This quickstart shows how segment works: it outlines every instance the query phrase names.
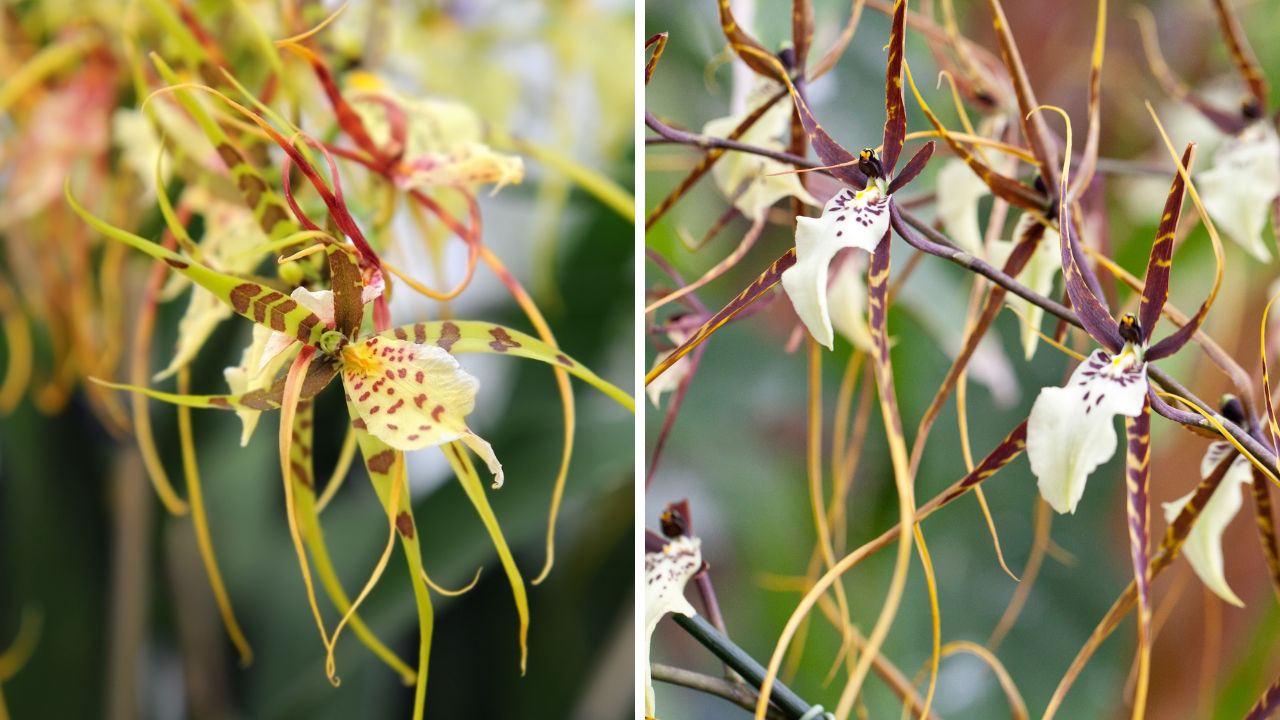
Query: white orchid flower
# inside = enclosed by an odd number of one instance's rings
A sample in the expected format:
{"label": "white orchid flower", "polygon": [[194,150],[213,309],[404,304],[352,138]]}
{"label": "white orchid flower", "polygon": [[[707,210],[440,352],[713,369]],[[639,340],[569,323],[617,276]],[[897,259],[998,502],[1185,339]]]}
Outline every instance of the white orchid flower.
{"label": "white orchid flower", "polygon": [[[790,166],[755,154],[732,152],[722,157],[713,168],[712,175],[718,187],[744,216],[754,222],[760,220],[771,206],[785,197],[794,197],[810,205],[819,205],[818,201],[810,195]],[[741,142],[772,150],[785,150],[780,138],[786,132],[792,108],[786,103],[776,103],[738,138]],[[749,96],[746,110],[742,113],[710,121],[703,127],[703,134],[714,137],[726,137],[747,117],[758,109],[780,87],[772,82],[760,85]]]}
{"label": "white orchid flower", "polygon": [[699,538],[682,536],[665,544],[659,552],[648,552],[645,556],[646,586],[645,608],[646,618],[646,633],[645,652],[643,660],[645,672],[645,707],[646,717],[655,717],[656,707],[650,669],[650,661],[652,635],[659,621],[668,613],[677,613],[691,617],[697,613],[684,596],[685,586],[702,567],[702,559]]}
{"label": "white orchid flower", "polygon": [[1102,350],[1096,350],[1078,366],[1064,388],[1042,388],[1028,419],[1026,452],[1043,498],[1059,513],[1074,513],[1090,473],[1115,453],[1117,442],[1113,419],[1118,415],[1136,417],[1141,413],[1148,388],[1147,369],[1140,348],[1130,343],[1115,357]]}
{"label": "white orchid flower", "polygon": [[1272,257],[1261,235],[1272,204],[1280,194],[1280,140],[1273,125],[1266,119],[1247,126],[1240,134],[1225,141],[1216,154],[1213,167],[1201,174],[1197,181],[1206,209],[1221,230],[1260,262],[1269,262]]}
{"label": "white orchid flower", "polygon": [[889,231],[889,196],[886,181],[882,178],[870,178],[862,191],[844,187],[829,200],[819,218],[797,217],[795,264],[782,273],[781,282],[798,315],[816,341],[830,349],[833,344],[833,331],[828,302],[828,273],[830,264],[836,253],[845,248],[857,248],[872,252]]}
{"label": "white orchid flower", "polygon": [[[1182,553],[1202,582],[1226,602],[1239,607],[1245,605],[1228,585],[1225,578],[1222,540],[1226,527],[1243,506],[1243,488],[1252,482],[1252,464],[1244,457],[1238,455],[1229,467],[1225,475],[1204,506],[1182,545]],[[1210,476],[1218,465],[1235,448],[1225,440],[1211,443],[1202,461],[1200,471],[1202,479]],[[1163,504],[1166,522],[1173,522],[1195,493],[1194,491],[1181,498]]]}

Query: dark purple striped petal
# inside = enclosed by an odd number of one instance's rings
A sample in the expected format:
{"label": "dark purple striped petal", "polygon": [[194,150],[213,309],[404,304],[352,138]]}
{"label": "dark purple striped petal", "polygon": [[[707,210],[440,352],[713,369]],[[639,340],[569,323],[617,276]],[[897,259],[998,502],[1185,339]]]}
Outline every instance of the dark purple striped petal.
{"label": "dark purple striped petal", "polygon": [[1060,212],[1060,244],[1065,284],[1071,303],[1086,331],[1098,342],[1111,352],[1119,352],[1124,343],[1117,330],[1115,322],[1102,300],[1091,290],[1082,273],[1078,259],[1081,253],[1075,248],[1069,210],[1068,206],[1063,205]]}
{"label": "dark purple striped petal", "polygon": [[[1151,644],[1151,625],[1149,520],[1150,405],[1144,400],[1141,414],[1133,418],[1126,418],[1126,429],[1128,441],[1126,467],[1127,520],[1134,577],[1137,590],[1139,653],[1144,656],[1149,656]],[[1141,694],[1145,696],[1146,677],[1140,677]],[[1139,668],[1146,668],[1146,662],[1139,661]]]}
{"label": "dark purple striped petal", "polygon": [[[1185,192],[1185,185],[1181,172],[1176,172],[1166,201],[1149,256],[1138,318],[1146,338],[1151,338],[1168,296],[1174,239],[1178,225]],[[1195,143],[1188,143],[1181,160],[1183,167],[1190,173],[1195,151]]]}
{"label": "dark purple striped petal", "polygon": [[793,247],[775,261],[736,297],[703,324],[682,344],[645,376],[646,385],[687,353],[702,343],[712,334],[761,297],[780,281],[782,273],[795,264],[797,258]]}
{"label": "dark purple striped petal", "polygon": [[905,31],[906,0],[895,0],[893,14],[886,72],[886,120],[884,125],[882,162],[886,172],[892,176],[905,141],[906,127],[905,105],[903,90],[903,66]]}
{"label": "dark purple striped petal", "polygon": [[929,141],[916,152],[905,165],[900,173],[893,177],[888,189],[889,194],[893,194],[916,178],[926,166],[934,151],[935,145],[934,141]]}

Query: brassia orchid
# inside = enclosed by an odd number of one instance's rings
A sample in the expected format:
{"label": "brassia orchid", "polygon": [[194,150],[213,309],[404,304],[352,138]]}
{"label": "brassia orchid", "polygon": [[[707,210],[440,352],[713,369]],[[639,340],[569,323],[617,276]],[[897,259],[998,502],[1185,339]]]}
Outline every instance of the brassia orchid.
{"label": "brassia orchid", "polygon": [[1261,236],[1269,215],[1273,218],[1273,237],[1280,237],[1280,227],[1274,227],[1280,212],[1280,140],[1276,127],[1277,117],[1267,115],[1268,95],[1267,81],[1228,0],[1211,0],[1228,50],[1246,93],[1237,109],[1228,111],[1215,106],[1187,87],[1165,64],[1160,52],[1153,19],[1147,11],[1137,15],[1151,68],[1156,78],[1170,95],[1191,105],[1208,121],[1227,136],[1215,154],[1212,167],[1202,173],[1197,182],[1202,191],[1204,207],[1222,231],[1260,262],[1269,262],[1272,254]]}
{"label": "brassia orchid", "polygon": [[697,612],[684,596],[685,586],[703,567],[700,538],[683,535],[667,540],[647,530],[646,535],[645,570],[645,650],[642,660],[645,673],[645,718],[656,718],[656,700],[653,688],[649,661],[653,634],[660,620],[670,612],[692,617]]}

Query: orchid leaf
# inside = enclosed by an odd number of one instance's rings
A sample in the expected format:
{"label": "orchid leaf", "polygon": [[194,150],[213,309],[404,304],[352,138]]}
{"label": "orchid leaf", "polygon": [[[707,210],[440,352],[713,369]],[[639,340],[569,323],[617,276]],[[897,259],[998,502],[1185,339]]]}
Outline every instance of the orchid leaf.
{"label": "orchid leaf", "polygon": [[326,328],[317,316],[300,306],[287,295],[259,284],[219,272],[125,230],[113,226],[91,214],[76,201],[67,184],[66,197],[73,210],[94,228],[111,239],[125,244],[167,264],[215,296],[238,314],[273,330],[295,337],[307,345],[316,345]]}

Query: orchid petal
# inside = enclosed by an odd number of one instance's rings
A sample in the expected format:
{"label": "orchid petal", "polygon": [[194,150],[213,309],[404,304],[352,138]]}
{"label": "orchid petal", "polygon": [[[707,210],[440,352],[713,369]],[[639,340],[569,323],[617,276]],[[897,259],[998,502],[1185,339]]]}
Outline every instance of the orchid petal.
{"label": "orchid petal", "polygon": [[695,537],[680,537],[666,544],[660,552],[646,553],[645,558],[646,580],[646,636],[644,664],[646,682],[645,695],[646,717],[655,716],[655,700],[650,673],[650,658],[652,635],[659,621],[668,613],[677,613],[691,617],[697,613],[684,596],[684,590],[687,583],[702,567],[700,540]]}
{"label": "orchid petal", "polygon": [[[1240,607],[1244,604],[1228,585],[1225,578],[1222,540],[1226,527],[1243,505],[1243,487],[1252,482],[1252,466],[1246,458],[1238,456],[1232,463],[1225,476],[1208,500],[1182,546],[1182,554],[1206,586],[1228,603]],[[1211,443],[1201,463],[1201,476],[1206,478],[1233,447],[1225,441]],[[1172,522],[1192,498],[1194,492],[1163,505],[1166,521]]]}
{"label": "orchid petal", "polygon": [[964,161],[952,159],[945,163],[938,172],[936,184],[937,190],[937,215],[950,235],[961,248],[975,255],[982,255],[982,237],[978,214],[980,198],[990,194],[989,189]]}
{"label": "orchid petal", "polygon": [[474,408],[479,381],[461,368],[457,360],[441,347],[392,338],[376,336],[344,346],[342,353],[344,389],[368,432],[397,450],[411,451],[460,440],[485,460],[497,486],[503,483],[502,467],[489,444],[474,434],[464,421]]}
{"label": "orchid petal", "polygon": [[1272,257],[1261,236],[1271,203],[1280,193],[1280,138],[1269,122],[1263,121],[1246,128],[1237,136],[1225,141],[1215,157],[1213,167],[1201,174],[1198,183],[1205,207],[1221,230],[1261,262],[1269,262]]}
{"label": "orchid petal", "polygon": [[[1060,258],[1058,251],[1060,240],[1058,232],[1051,228],[1044,228],[1044,234],[1016,278],[1034,292],[1044,296],[1049,294],[1061,269]],[[1038,346],[1044,309],[1017,295],[1009,294],[1005,302],[1017,311],[1022,320],[1021,327],[1021,340],[1027,361],[1032,358]],[[1016,244],[1016,239],[1012,241],[998,240],[993,247],[991,261],[998,267],[1002,266]],[[1023,215],[1015,229],[1014,238],[1024,237],[1024,223],[1035,221],[1028,215]]]}
{"label": "orchid petal", "polygon": [[1058,513],[1074,513],[1090,473],[1114,454],[1117,444],[1113,418],[1117,415],[1135,417],[1141,413],[1148,386],[1145,363],[1138,363],[1130,351],[1114,358],[1099,349],[1078,366],[1064,388],[1042,388],[1028,418],[1027,453],[1042,496]]}
{"label": "orchid petal", "polygon": [[837,332],[850,341],[855,348],[869,352],[874,348],[873,341],[867,319],[867,296],[865,276],[865,259],[858,254],[846,259],[837,271],[830,284],[828,295],[831,322]]}
{"label": "orchid petal", "polygon": [[[791,168],[778,161],[747,153],[728,153],[713,167],[712,174],[717,185],[743,215],[753,221],[759,220],[769,208],[784,197],[794,197],[810,205],[820,204],[802,185],[798,175],[790,172]],[[772,150],[782,150],[786,147],[778,139],[786,130],[792,109],[788,104],[778,103],[763,114],[750,129],[741,134],[739,141]],[[714,137],[726,137],[749,115],[774,93],[777,85],[770,83],[757,88],[748,102],[749,108],[743,113],[710,121],[704,126],[703,134]]]}
{"label": "orchid petal", "polygon": [[[675,390],[688,374],[690,366],[688,358],[682,358],[675,363],[665,372],[657,377],[646,386],[645,390],[648,397],[654,407],[660,407],[661,395]],[[688,334],[682,330],[674,329],[668,332],[668,338],[678,347],[688,340]],[[661,363],[675,351],[674,349],[658,353],[655,357],[654,362],[655,366]]]}
{"label": "orchid petal", "polygon": [[832,348],[833,332],[828,307],[827,283],[830,262],[838,251],[845,248],[860,248],[871,252],[889,230],[889,197],[883,193],[880,182],[873,182],[860,192],[845,187],[828,202],[820,218],[797,217],[796,244],[796,264],[782,273],[781,282],[797,313],[815,339],[828,348]]}

